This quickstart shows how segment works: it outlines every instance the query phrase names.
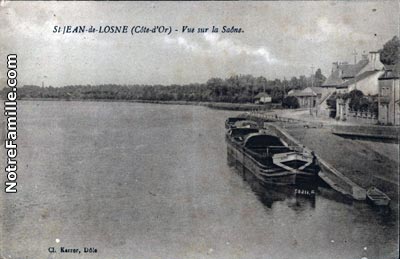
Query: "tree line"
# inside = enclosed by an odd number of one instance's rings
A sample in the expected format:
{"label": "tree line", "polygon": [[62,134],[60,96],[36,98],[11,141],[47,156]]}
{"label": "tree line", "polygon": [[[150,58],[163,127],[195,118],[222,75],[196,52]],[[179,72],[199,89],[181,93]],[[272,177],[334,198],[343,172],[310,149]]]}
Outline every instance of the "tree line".
{"label": "tree line", "polygon": [[[270,95],[273,103],[281,103],[287,92],[293,89],[303,89],[312,85],[319,86],[324,82],[325,77],[319,68],[314,75],[307,77],[303,75],[299,77],[293,77],[289,80],[283,79],[279,79],[269,80],[262,76],[256,77],[249,75],[236,75],[225,79],[217,78],[211,78],[205,83],[199,84],[199,83],[180,85],[176,84],[170,85],[119,85],[113,84],[91,85],[72,85],[60,87],[51,87],[53,86],[42,87],[34,85],[25,85],[17,90],[19,99],[34,98],[84,99],[134,100],[165,101],[185,101],[208,102],[220,102],[243,103],[254,102],[257,94],[264,91]],[[3,90],[3,95],[5,94],[5,90]]]}

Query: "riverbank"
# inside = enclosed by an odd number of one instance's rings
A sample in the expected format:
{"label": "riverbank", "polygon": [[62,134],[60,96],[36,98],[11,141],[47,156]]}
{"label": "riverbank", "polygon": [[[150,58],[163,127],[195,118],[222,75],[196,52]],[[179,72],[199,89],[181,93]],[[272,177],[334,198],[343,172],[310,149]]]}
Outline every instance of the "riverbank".
{"label": "riverbank", "polygon": [[350,129],[359,128],[375,129],[374,132],[378,132],[377,127],[381,132],[388,127],[368,125],[362,126],[325,124],[316,120],[300,120],[295,117],[279,117],[284,114],[252,114],[257,119],[273,122],[273,124],[279,126],[298,142],[314,151],[315,153],[343,177],[335,177],[334,182],[345,190],[341,193],[353,195],[352,188],[346,188],[353,185],[358,186],[366,190],[372,186],[376,186],[387,194],[392,200],[392,208],[398,212],[399,168],[398,169],[399,160],[399,150],[398,141],[386,142],[385,141],[375,142],[365,138],[361,139],[355,138],[344,138],[332,132],[332,128],[339,127],[343,128],[350,127]]}
{"label": "riverbank", "polygon": [[392,208],[397,210],[398,202],[399,179],[398,170],[399,159],[398,161],[399,149],[398,144],[390,143],[380,143],[378,148],[372,148],[370,141],[343,138],[331,133],[330,129],[326,128],[308,128],[292,125],[288,126],[281,123],[281,126],[286,127],[286,131],[325,160],[332,165],[345,176],[360,186],[365,189],[375,186],[385,192],[392,200]]}
{"label": "riverbank", "polygon": [[258,104],[246,103],[237,103],[215,102],[208,102],[186,101],[170,101],[148,100],[126,100],[104,99],[72,99],[50,98],[24,98],[18,100],[27,101],[76,101],[99,102],[122,102],[145,103],[154,104],[177,105],[186,105],[203,106],[208,107],[214,109],[226,110],[239,111],[267,110],[280,109],[282,108],[281,104],[271,103],[263,105]]}

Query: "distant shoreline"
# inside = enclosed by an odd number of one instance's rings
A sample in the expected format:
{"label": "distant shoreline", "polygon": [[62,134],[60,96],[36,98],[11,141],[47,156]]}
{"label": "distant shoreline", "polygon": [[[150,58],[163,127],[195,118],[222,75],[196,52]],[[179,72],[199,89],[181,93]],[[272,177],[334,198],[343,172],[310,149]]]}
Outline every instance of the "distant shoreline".
{"label": "distant shoreline", "polygon": [[282,108],[280,104],[270,103],[272,104],[263,105],[247,103],[237,103],[215,102],[208,102],[186,101],[169,101],[147,100],[135,100],[101,99],[75,99],[53,98],[24,98],[17,101],[72,101],[70,102],[77,101],[100,102],[121,102],[144,103],[156,104],[177,105],[186,105],[203,106],[215,109],[229,110],[242,111],[260,110],[262,109],[267,110],[280,109]]}

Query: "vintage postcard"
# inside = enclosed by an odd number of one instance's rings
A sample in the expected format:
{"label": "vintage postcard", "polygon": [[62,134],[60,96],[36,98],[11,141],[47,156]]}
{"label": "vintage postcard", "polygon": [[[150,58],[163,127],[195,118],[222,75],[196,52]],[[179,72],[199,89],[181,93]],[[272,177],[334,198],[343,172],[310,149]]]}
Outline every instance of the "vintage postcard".
{"label": "vintage postcard", "polygon": [[0,92],[1,100],[0,147],[0,259],[42,259],[46,258],[87,259],[399,259],[399,175],[400,75],[400,1],[231,1],[223,2],[37,1],[2,1],[0,5]]}

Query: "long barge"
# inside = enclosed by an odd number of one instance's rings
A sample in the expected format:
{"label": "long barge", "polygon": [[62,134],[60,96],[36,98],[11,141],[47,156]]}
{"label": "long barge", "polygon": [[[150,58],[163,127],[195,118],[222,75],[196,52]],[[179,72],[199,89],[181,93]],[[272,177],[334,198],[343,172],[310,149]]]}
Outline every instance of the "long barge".
{"label": "long barge", "polygon": [[235,126],[228,129],[226,135],[228,163],[234,166],[245,176],[245,172],[250,172],[263,184],[292,185],[306,181],[315,180],[320,169],[317,162],[315,155],[307,150],[299,146],[290,146],[277,136],[262,129],[247,125],[244,127]]}

